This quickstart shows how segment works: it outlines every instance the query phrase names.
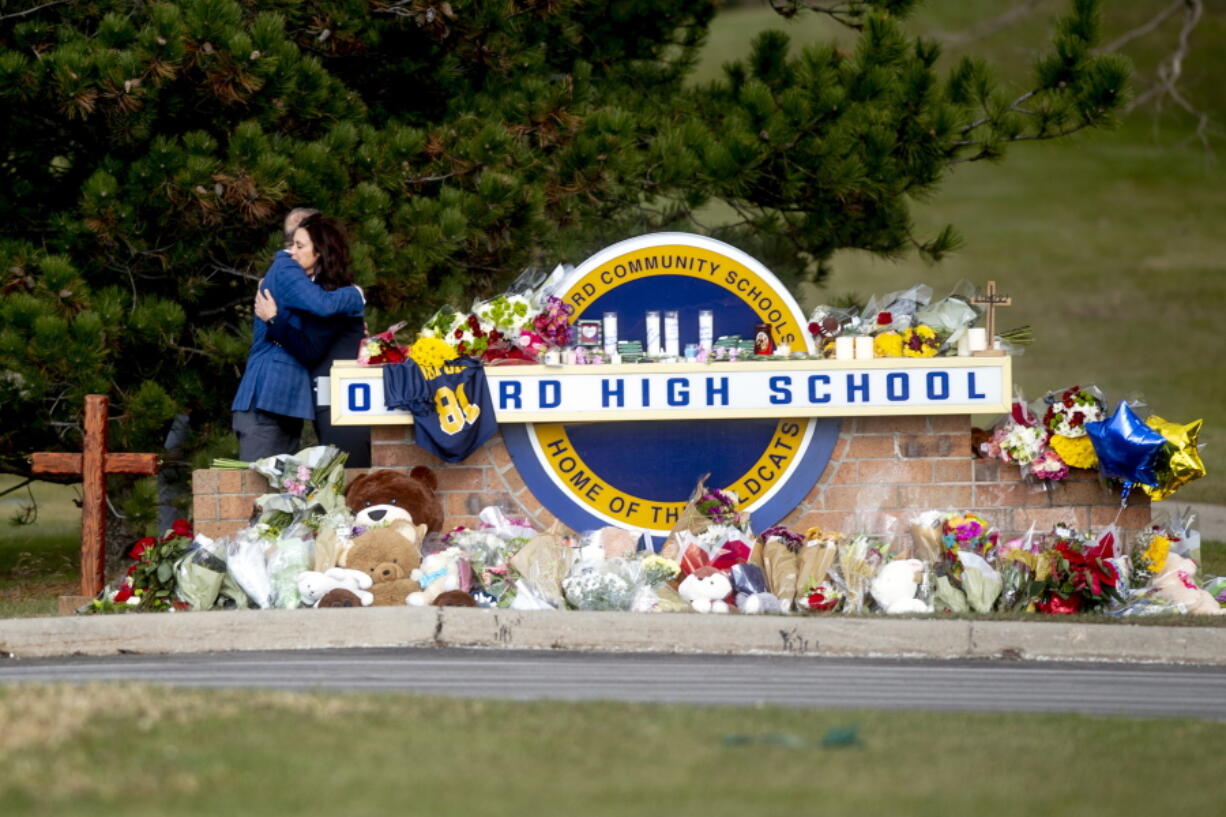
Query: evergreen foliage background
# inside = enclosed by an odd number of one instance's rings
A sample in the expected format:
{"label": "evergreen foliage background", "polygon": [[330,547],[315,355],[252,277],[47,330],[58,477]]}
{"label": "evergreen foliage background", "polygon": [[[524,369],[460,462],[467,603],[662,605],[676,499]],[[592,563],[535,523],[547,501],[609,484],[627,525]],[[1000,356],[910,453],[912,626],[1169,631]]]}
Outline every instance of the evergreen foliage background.
{"label": "evergreen foliage background", "polygon": [[[373,332],[396,319],[419,323],[439,306],[497,293],[525,266],[575,262],[612,241],[663,228],[713,234],[758,256],[790,282],[821,280],[832,252],[846,248],[937,257],[959,243],[953,228],[916,236],[909,211],[955,162],[1000,158],[1012,140],[1051,138],[1110,123],[1125,101],[1128,65],[1121,57],[1090,55],[1098,36],[1097,2],[1075,0],[1054,34],[1050,53],[1038,60],[1023,98],[1004,95],[986,63],[969,59],[937,71],[938,45],[906,34],[900,22],[916,3],[887,0],[842,2],[837,19],[858,34],[853,48],[832,45],[793,49],[778,31],[759,36],[749,59],[727,65],[720,80],[686,84],[716,6],[714,0],[492,0],[446,3],[433,0],[184,0],[152,3],[112,0],[0,3],[0,473],[26,473],[32,450],[79,449],[79,413],[87,392],[111,395],[113,450],[157,451],[175,414],[189,415],[194,436],[184,451],[199,462],[226,450],[230,403],[250,341],[250,295],[280,241],[279,220],[294,205],[316,206],[350,225],[356,272],[370,299]],[[804,2],[775,3],[784,15],[814,13]],[[713,207],[737,213],[718,224],[700,224]]]}

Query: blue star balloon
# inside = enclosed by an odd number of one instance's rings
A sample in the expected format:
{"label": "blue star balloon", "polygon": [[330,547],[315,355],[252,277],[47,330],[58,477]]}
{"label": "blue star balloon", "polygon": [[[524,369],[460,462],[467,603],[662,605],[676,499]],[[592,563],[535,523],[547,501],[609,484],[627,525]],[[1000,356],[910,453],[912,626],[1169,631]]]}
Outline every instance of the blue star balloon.
{"label": "blue star balloon", "polygon": [[1148,426],[1131,410],[1125,402],[1120,402],[1114,414],[1108,420],[1086,423],[1085,427],[1099,460],[1100,471],[1104,476],[1118,478],[1128,483],[1136,483],[1153,486],[1158,483],[1155,467],[1156,461],[1165,444],[1165,439],[1159,432]]}

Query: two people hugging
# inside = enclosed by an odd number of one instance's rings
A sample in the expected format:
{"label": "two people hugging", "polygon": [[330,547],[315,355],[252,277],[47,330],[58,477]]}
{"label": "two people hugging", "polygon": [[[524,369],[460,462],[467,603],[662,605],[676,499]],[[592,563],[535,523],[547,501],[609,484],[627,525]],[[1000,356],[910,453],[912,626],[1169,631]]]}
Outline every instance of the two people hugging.
{"label": "two people hugging", "polygon": [[348,453],[347,467],[370,467],[370,429],[364,426],[332,426],[328,402],[329,374],[333,360],[354,359],[365,336],[364,293],[354,282],[346,233],[339,223],[309,208],[291,210],[284,222],[286,245],[276,256],[256,290],[252,348],[232,406],[232,425],[239,442],[239,459],[249,462],[278,454],[298,451],[305,418],[314,421],[320,443],[334,445]]}

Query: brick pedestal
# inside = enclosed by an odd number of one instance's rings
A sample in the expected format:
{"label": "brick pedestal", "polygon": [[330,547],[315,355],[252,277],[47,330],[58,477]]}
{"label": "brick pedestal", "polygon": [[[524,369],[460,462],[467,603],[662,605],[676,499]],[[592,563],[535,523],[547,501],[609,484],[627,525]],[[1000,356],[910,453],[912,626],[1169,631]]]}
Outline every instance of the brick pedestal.
{"label": "brick pedestal", "polygon": [[[839,439],[824,473],[812,475],[813,488],[782,523],[801,532],[812,526],[847,532],[906,533],[912,518],[927,510],[972,511],[983,516],[1007,536],[1025,533],[1033,525],[1042,532],[1063,521],[1082,530],[1099,530],[1116,521],[1126,536],[1150,527],[1150,504],[1143,492],[1134,491],[1125,510],[1120,511],[1118,495],[1101,485],[1096,472],[1074,470],[1068,479],[1048,489],[1023,482],[1016,467],[972,457],[969,416],[916,416],[845,418]],[[436,470],[448,527],[476,525],[479,511],[490,504],[500,506],[510,515],[525,517],[540,530],[557,520],[524,485],[499,434],[461,464],[447,464],[412,443],[412,426],[372,427],[372,467],[408,469],[421,464]],[[213,537],[229,534],[249,524],[255,498],[268,490],[265,479],[250,471],[201,470],[193,473],[195,530]],[[348,470],[348,479],[360,472]]]}

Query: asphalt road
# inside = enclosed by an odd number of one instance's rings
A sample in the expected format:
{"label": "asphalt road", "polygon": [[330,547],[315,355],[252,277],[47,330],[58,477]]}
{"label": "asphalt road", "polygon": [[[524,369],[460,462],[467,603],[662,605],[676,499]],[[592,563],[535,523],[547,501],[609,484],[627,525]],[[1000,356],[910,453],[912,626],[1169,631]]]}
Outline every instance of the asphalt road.
{"label": "asphalt road", "polygon": [[135,681],[201,687],[245,687],[362,692],[388,691],[501,699],[612,700],[723,705],[774,705],[809,708],[873,708],[946,711],[1006,711],[1190,717],[1226,720],[1226,667],[1163,665],[810,658],[764,656],[666,655],[431,649],[345,649],[329,650],[86,657],[0,661],[0,683]]}

